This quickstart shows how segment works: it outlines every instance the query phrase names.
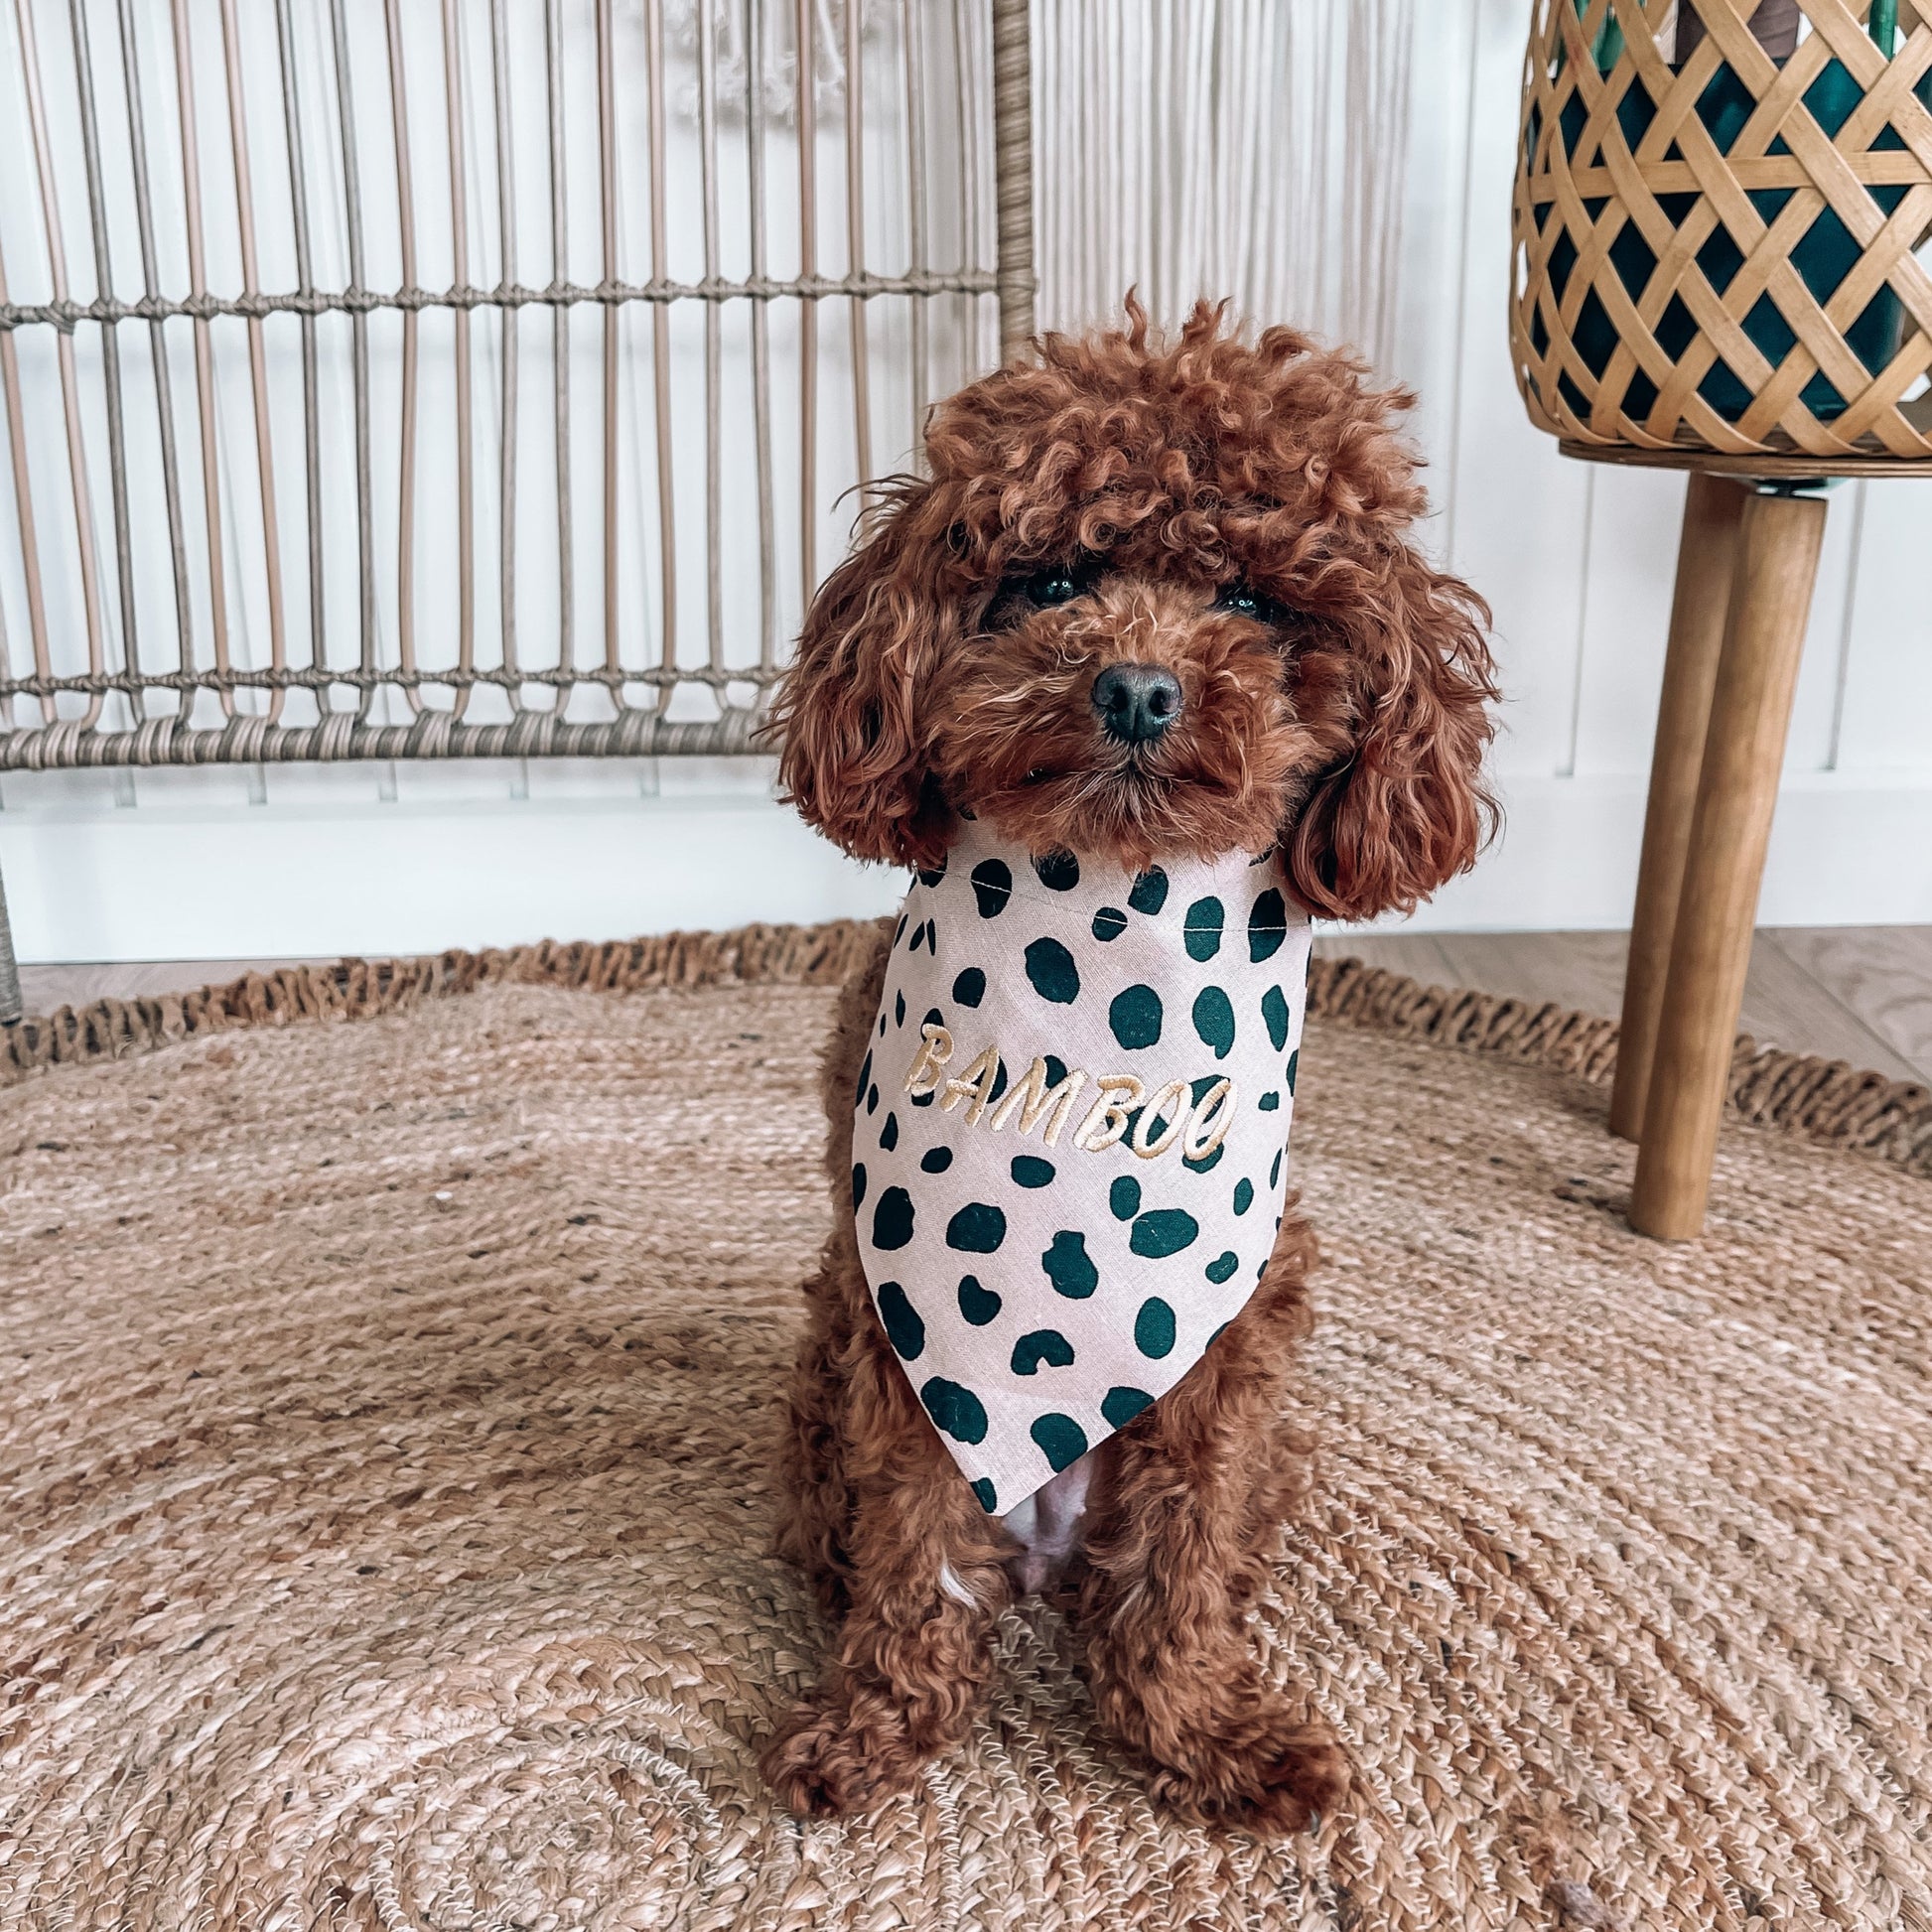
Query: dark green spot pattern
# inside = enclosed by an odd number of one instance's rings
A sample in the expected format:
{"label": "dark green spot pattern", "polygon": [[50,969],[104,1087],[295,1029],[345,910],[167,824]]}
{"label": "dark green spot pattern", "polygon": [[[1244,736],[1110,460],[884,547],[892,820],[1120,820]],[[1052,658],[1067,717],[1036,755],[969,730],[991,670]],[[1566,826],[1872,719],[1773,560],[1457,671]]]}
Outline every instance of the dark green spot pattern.
{"label": "dark green spot pattern", "polygon": [[1214,957],[1220,948],[1225,920],[1225,909],[1219,897],[1206,897],[1189,904],[1184,919],[1184,946],[1189,957],[1197,962],[1204,962]]}
{"label": "dark green spot pattern", "polygon": [[1004,862],[993,858],[982,863],[973,870],[970,879],[980,915],[984,918],[992,918],[1004,911],[1012,896],[1012,873]]}
{"label": "dark green spot pattern", "polygon": [[1136,1345],[1143,1354],[1151,1359],[1165,1358],[1173,1348],[1175,1337],[1175,1321],[1173,1309],[1161,1298],[1153,1297],[1143,1304],[1136,1317],[1134,1333]]}
{"label": "dark green spot pattern", "polygon": [[985,1289],[976,1277],[969,1274],[961,1278],[957,1292],[958,1306],[965,1320],[974,1326],[987,1326],[999,1315],[1003,1305],[1002,1299],[997,1293]]}
{"label": "dark green spot pattern", "polygon": [[1226,993],[1219,986],[1209,986],[1201,991],[1193,1003],[1191,1017],[1196,1034],[1218,1059],[1224,1059],[1234,1044],[1236,1029],[1234,1010]]}
{"label": "dark green spot pattern", "polygon": [[884,1251],[894,1251],[905,1247],[912,1238],[914,1227],[914,1206],[906,1190],[899,1186],[890,1186],[882,1193],[875,1208],[873,1231],[873,1246]]}
{"label": "dark green spot pattern", "polygon": [[1084,1234],[1062,1230],[1053,1236],[1048,1248],[1041,1256],[1041,1265],[1056,1293],[1068,1299],[1083,1300],[1091,1297],[1097,1288],[1099,1279],[1097,1267],[1087,1253]]}
{"label": "dark green spot pattern", "polygon": [[984,1442],[988,1429],[988,1419],[983,1404],[971,1391],[945,1378],[934,1376],[920,1387],[920,1399],[937,1428],[943,1433],[969,1446]]}
{"label": "dark green spot pattern", "polygon": [[1068,1467],[1087,1451],[1088,1445],[1085,1433],[1072,1418],[1056,1413],[1049,1413],[1036,1418],[1029,1432],[1056,1474]]}
{"label": "dark green spot pattern", "polygon": [[997,1205],[972,1201],[961,1208],[949,1219],[945,1236],[946,1245],[955,1251],[983,1254],[995,1253],[1004,1241],[1007,1226],[1005,1214]]}
{"label": "dark green spot pattern", "polygon": [[1272,888],[1258,896],[1252,908],[1248,924],[1250,957],[1252,962],[1259,963],[1271,957],[1280,950],[1286,939],[1286,911],[1282,893]]}
{"label": "dark green spot pattern", "polygon": [[1015,1376],[1034,1376],[1042,1363],[1052,1367],[1068,1367],[1074,1362],[1074,1349],[1057,1329],[1041,1329],[1029,1332],[1018,1339],[1012,1351],[1010,1366]]}
{"label": "dark green spot pattern", "polygon": [[1278,1052],[1285,1046],[1289,1031],[1290,1015],[1287,1001],[1281,986],[1272,986],[1262,995],[1261,1010],[1272,1045]]}
{"label": "dark green spot pattern", "polygon": [[1053,1004],[1070,1005],[1078,998],[1080,982],[1077,967],[1072,955],[1062,943],[1049,937],[1040,937],[1029,943],[1024,954],[1027,977],[1041,998]]}
{"label": "dark green spot pattern", "polygon": [[1148,1211],[1136,1217],[1130,1233],[1130,1248],[1135,1254],[1148,1258],[1164,1258],[1180,1251],[1192,1243],[1198,1234],[1198,1224],[1186,1210],[1168,1208]]}
{"label": "dark green spot pattern", "polygon": [[911,1361],[922,1353],[925,1343],[925,1325],[899,1283],[889,1281],[880,1285],[877,1294],[878,1309],[890,1342],[901,1359]]}
{"label": "dark green spot pattern", "polygon": [[1138,983],[1125,989],[1114,998],[1109,1007],[1109,1023],[1115,1038],[1124,1049],[1144,1048],[1158,1043],[1162,1035],[1164,1017],[1162,1002],[1152,987]]}

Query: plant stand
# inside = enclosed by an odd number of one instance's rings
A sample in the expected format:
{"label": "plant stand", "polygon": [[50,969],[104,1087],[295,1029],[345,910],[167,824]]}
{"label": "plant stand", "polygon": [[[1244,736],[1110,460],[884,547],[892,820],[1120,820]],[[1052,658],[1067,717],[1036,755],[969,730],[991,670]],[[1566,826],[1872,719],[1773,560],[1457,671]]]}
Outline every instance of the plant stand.
{"label": "plant stand", "polygon": [[1630,1224],[1661,1239],[1689,1239],[1703,1226],[1795,686],[1828,506],[1817,492],[1829,478],[1927,474],[1932,465],[1932,401],[1907,397],[1932,360],[1932,278],[1912,254],[1932,224],[1932,28],[1917,0],[1537,0],[1528,50],[1512,231],[1511,346],[1529,416],[1575,458],[1690,470],[1634,917],[1610,1128],[1639,1143]]}

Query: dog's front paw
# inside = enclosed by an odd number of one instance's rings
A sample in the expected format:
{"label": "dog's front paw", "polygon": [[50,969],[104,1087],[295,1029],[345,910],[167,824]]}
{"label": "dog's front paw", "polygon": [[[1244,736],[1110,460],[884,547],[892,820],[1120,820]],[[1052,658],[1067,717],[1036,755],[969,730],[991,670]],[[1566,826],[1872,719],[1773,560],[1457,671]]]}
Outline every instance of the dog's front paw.
{"label": "dog's front paw", "polygon": [[1306,1830],[1316,1814],[1331,1812],[1344,1796],[1349,1780],[1348,1765],[1337,1741],[1325,1725],[1271,1715],[1235,1738],[1199,1741],[1182,1766],[1161,1766],[1153,1779],[1154,1796],[1181,1815],[1203,1825],[1242,1828],[1267,1837]]}
{"label": "dog's front paw", "polygon": [[785,1808],[800,1817],[842,1817],[864,1813],[883,1800],[912,1787],[920,1762],[901,1717],[884,1700],[867,1699],[863,1710],[837,1698],[807,1701],[796,1708],[767,1743],[759,1758],[760,1774]]}

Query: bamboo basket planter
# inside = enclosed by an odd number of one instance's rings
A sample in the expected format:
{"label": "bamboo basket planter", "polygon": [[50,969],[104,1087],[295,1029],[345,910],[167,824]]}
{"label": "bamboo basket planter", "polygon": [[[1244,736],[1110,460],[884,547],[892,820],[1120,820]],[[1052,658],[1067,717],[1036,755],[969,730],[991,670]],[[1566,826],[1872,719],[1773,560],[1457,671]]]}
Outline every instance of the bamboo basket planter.
{"label": "bamboo basket planter", "polygon": [[1914,255],[1932,229],[1932,26],[1907,0],[1705,0],[1695,11],[1667,0],[1537,0],[1526,61],[1513,219],[1510,331],[1516,376],[1531,418],[1580,455],[1613,451],[1770,475],[1750,458],[1808,459],[1810,476],[1865,472],[1932,459],[1932,397],[1921,393],[1932,358],[1932,275]]}

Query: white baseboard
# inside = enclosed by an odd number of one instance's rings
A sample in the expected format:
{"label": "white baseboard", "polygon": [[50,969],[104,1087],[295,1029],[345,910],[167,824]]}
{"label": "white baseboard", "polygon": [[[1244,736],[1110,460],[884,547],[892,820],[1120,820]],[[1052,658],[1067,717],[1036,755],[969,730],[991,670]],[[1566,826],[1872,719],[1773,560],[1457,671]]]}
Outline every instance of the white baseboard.
{"label": "white baseboard", "polygon": [[270,806],[186,813],[146,807],[118,814],[7,811],[0,815],[0,858],[22,961],[403,955],[562,938],[605,938],[669,930],[872,914],[890,909],[902,890],[898,873],[854,865],[766,798],[632,799],[338,804],[325,812]]}
{"label": "white baseboard", "polygon": [[[406,954],[556,938],[601,938],[675,929],[881,913],[897,899],[900,875],[849,862],[764,796],[403,797],[387,802],[327,798],[279,804],[147,802],[123,811],[95,803],[35,803],[30,786],[11,781],[0,821],[0,858],[21,959],[35,961]],[[1644,780],[1632,777],[1509,780],[1505,836],[1478,867],[1406,924],[1414,931],[1611,928],[1627,923],[1640,836]],[[1932,923],[1932,781],[1916,776],[1817,774],[1791,778],[1781,798],[1759,912],[1762,924]]]}

